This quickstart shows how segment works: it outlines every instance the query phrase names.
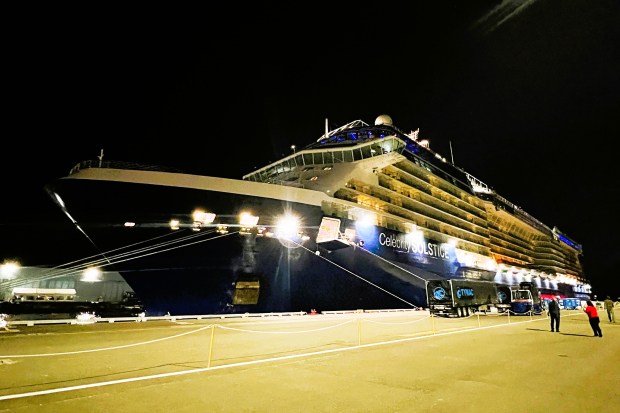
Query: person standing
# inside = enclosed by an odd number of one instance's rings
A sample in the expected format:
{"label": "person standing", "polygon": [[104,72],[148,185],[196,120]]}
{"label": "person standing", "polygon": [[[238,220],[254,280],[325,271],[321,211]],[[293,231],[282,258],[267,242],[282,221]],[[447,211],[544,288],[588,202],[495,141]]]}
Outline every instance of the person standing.
{"label": "person standing", "polygon": [[615,317],[613,307],[614,307],[614,303],[608,295],[604,301],[604,308],[606,309],[608,317],[610,322],[615,323]]}
{"label": "person standing", "polygon": [[551,332],[554,332],[554,327],[556,332],[560,332],[560,307],[556,297],[553,297],[550,301],[548,307],[548,313],[550,320]]}
{"label": "person standing", "polygon": [[600,326],[600,322],[598,314],[596,309],[591,300],[587,300],[586,303],[587,305],[584,311],[588,316],[589,322],[592,329],[594,333],[594,336],[602,337],[602,332]]}

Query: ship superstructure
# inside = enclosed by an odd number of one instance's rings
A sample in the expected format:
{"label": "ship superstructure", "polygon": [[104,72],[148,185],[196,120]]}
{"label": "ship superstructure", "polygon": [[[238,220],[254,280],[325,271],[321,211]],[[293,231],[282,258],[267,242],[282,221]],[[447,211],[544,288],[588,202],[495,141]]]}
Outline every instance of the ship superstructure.
{"label": "ship superstructure", "polygon": [[389,116],[381,115],[373,127],[361,121],[352,122],[325,135],[302,151],[245,176],[243,179],[282,185],[293,185],[333,194],[334,199],[350,201],[354,206],[332,201],[322,205],[324,213],[350,220],[371,220],[373,224],[407,234],[417,231],[423,238],[453,245],[460,265],[458,275],[468,278],[495,279],[500,282],[534,281],[542,290],[561,291],[565,294],[590,293],[579,258],[582,254],[582,246],[565,235],[557,228],[550,228],[491,189],[488,185],[464,171],[430,149],[427,141],[418,139],[419,130],[406,134],[394,126]]}

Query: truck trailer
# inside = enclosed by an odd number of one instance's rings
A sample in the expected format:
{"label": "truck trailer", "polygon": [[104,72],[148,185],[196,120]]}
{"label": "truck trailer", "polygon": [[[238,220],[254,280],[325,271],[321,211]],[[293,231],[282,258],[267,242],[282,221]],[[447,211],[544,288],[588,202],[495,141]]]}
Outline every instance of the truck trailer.
{"label": "truck trailer", "polygon": [[489,281],[485,281],[462,279],[448,279],[446,280],[429,280],[426,284],[428,304],[431,313],[449,317],[462,317],[467,316],[474,312],[489,312],[504,313],[508,311],[515,315],[541,312],[541,301],[536,286],[531,283],[522,283],[518,286],[510,286]]}
{"label": "truck trailer", "polygon": [[460,279],[450,279],[446,280],[431,280],[427,281],[427,295],[430,313],[452,317],[459,317],[468,316],[470,312],[481,311],[491,311],[491,308],[509,308],[511,295],[507,291],[503,291],[503,294],[498,294],[498,289],[496,283],[489,281],[483,281]]}

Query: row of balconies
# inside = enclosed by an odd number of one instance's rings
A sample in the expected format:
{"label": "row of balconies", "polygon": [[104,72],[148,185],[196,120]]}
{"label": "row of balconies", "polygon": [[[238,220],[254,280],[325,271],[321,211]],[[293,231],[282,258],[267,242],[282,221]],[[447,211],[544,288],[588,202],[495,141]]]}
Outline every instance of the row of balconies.
{"label": "row of balconies", "polygon": [[[355,183],[350,183],[349,188],[343,188],[336,192],[335,197],[357,203],[360,203],[360,195],[370,195],[374,196],[376,201],[382,202],[382,206],[374,205],[370,202],[362,202],[362,204],[408,220],[420,227],[425,228],[439,234],[448,235],[471,243],[477,246],[476,248],[488,249],[488,234],[480,235],[461,227],[445,223],[445,217],[442,216],[438,218],[425,214],[420,211],[414,211],[406,207],[395,205],[393,201],[376,193],[370,194],[358,192]],[[449,235],[447,231],[448,227],[451,230]]]}
{"label": "row of balconies", "polygon": [[514,251],[510,249],[505,248],[500,245],[495,244],[491,243],[491,251],[513,258],[514,258],[527,263],[532,263],[533,260],[531,256]]}
{"label": "row of balconies", "polygon": [[490,236],[490,240],[492,245],[497,245],[503,248],[514,251],[516,253],[522,254],[531,257],[532,255],[532,250],[528,248],[524,248],[520,246],[510,243],[504,240],[500,239],[496,237],[491,232]]}
{"label": "row of balconies", "polygon": [[[447,194],[457,202],[456,206],[466,211],[483,219],[486,219],[486,212],[483,201],[472,195],[445,181],[438,177],[433,176],[433,181],[429,177],[430,173],[419,166],[414,164],[409,161],[405,161],[385,168],[386,172],[395,169],[405,172],[411,179],[403,180],[401,175],[398,179],[404,182],[408,185],[416,187],[420,185],[431,190],[430,194],[433,195],[432,190],[435,188],[439,189]],[[412,185],[410,181],[415,181],[418,185]],[[429,193],[426,189],[424,192]]]}
{"label": "row of balconies", "polygon": [[351,181],[350,186],[356,190],[362,189],[367,194],[382,200],[386,203],[386,206],[390,212],[399,215],[403,214],[397,210],[403,208],[414,213],[420,214],[426,218],[437,221],[440,223],[447,223],[452,226],[468,232],[483,236],[488,238],[488,232],[485,227],[479,226],[462,218],[454,216],[447,212],[435,207],[394,192],[387,188],[380,187],[370,187],[360,183],[359,185]]}

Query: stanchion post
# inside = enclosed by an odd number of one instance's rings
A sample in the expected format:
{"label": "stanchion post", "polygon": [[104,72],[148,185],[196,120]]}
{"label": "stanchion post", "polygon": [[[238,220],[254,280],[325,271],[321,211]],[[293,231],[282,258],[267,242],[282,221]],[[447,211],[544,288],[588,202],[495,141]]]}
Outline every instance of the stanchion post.
{"label": "stanchion post", "polygon": [[430,314],[431,318],[432,330],[432,334],[436,334],[435,333],[434,316],[432,312]]}
{"label": "stanchion post", "polygon": [[511,311],[512,310],[508,309],[508,324],[512,323],[511,322],[510,319],[510,315]]}
{"label": "stanchion post", "polygon": [[208,363],[207,367],[210,368],[212,355],[213,350],[214,334],[215,326],[214,324],[210,327],[212,327],[209,350]]}
{"label": "stanchion post", "polygon": [[478,324],[479,328],[481,328],[480,318],[479,313],[479,311],[477,311],[476,314],[477,314]]}
{"label": "stanchion post", "polygon": [[361,319],[358,315],[357,325],[358,323],[358,346],[362,345],[361,344]]}

